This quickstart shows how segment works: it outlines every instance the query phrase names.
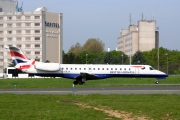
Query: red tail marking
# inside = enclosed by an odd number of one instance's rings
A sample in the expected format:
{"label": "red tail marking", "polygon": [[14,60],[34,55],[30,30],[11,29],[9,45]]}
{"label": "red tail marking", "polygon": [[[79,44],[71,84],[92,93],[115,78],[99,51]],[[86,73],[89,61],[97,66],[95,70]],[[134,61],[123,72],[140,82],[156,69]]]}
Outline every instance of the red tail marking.
{"label": "red tail marking", "polygon": [[27,59],[25,55],[17,53],[18,52],[10,51],[11,58],[12,57],[17,56],[23,58],[23,59]]}
{"label": "red tail marking", "polygon": [[34,61],[29,65],[24,65],[20,66],[21,67],[16,69],[20,70],[25,69],[29,69],[31,66],[35,64],[35,61]]}

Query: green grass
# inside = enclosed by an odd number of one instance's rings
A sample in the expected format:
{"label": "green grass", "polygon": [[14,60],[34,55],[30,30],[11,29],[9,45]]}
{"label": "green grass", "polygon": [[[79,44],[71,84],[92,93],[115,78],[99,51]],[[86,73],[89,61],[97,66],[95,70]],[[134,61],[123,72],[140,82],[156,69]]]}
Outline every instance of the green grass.
{"label": "green grass", "polygon": [[[109,114],[104,112],[104,111],[92,109],[95,107],[100,108],[106,110],[112,109],[110,110],[116,110],[120,113],[121,111],[125,111],[127,113],[132,113],[131,118],[135,116],[141,116],[145,117],[149,119],[159,120],[161,119],[166,120],[170,119],[175,120],[179,120],[180,116],[180,95],[101,95],[97,94],[91,95],[77,95],[73,94],[63,95],[24,95],[4,94],[0,94],[0,119],[6,120],[12,120],[10,119],[17,120],[32,120],[30,119],[37,120],[80,120],[84,119],[89,120],[96,120],[111,119],[115,120],[119,118],[107,115]],[[91,106],[91,108],[83,107],[76,105],[75,102]]]}
{"label": "green grass", "polygon": [[[114,95],[116,94],[108,95],[102,95],[98,94],[84,95],[71,94],[65,95],[32,95],[24,94],[26,95],[4,94],[0,94],[0,119],[15,120],[26,120],[30,119],[39,120],[80,120],[84,119],[91,120],[114,119],[112,120],[120,119],[113,116],[109,116],[108,114],[101,110],[96,110],[92,108],[95,107],[100,109],[118,111],[120,115],[122,110],[131,114],[130,117],[134,119],[134,116],[142,116],[148,119],[152,119],[157,120],[161,119],[166,120],[170,119],[175,120],[179,120],[180,116],[180,95],[162,95],[158,94],[146,95]],[[0,89],[13,89],[14,85],[17,85],[17,89],[22,88],[71,88],[73,80],[66,79],[62,78],[39,78],[35,79],[0,79]],[[77,85],[76,88],[108,87],[121,87],[125,85],[154,85],[155,79],[145,78],[108,78],[110,79],[99,80],[87,81],[85,85]],[[159,81],[159,85],[163,84],[164,85],[169,84],[176,85],[180,85],[180,76],[170,76],[165,80]],[[80,106],[74,103],[86,104],[90,108]]]}
{"label": "green grass", "polygon": [[[18,78],[14,79],[0,79],[0,89],[12,89],[16,84],[17,88],[68,88],[72,87],[72,84],[74,80],[62,78],[33,78],[25,79],[21,78]],[[119,87],[125,85],[141,85],[150,84],[155,85],[154,83],[155,79],[153,78],[107,78],[109,79],[95,80],[91,80],[87,81],[85,85],[77,85],[76,88],[84,88],[105,87]],[[170,76],[166,78],[168,79],[161,80],[159,81],[159,85],[163,84],[179,84],[180,86],[180,76]]]}

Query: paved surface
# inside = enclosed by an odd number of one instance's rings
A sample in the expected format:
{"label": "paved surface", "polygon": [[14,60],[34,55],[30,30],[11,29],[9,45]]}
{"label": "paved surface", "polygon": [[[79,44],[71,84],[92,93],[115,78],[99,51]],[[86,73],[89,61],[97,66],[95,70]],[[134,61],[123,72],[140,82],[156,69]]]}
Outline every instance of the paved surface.
{"label": "paved surface", "polygon": [[51,88],[33,89],[0,89],[0,94],[8,93],[15,94],[180,94],[180,85],[134,85],[132,86],[124,86],[116,88],[75,88],[74,92],[73,93],[72,88],[56,88],[49,89]]}

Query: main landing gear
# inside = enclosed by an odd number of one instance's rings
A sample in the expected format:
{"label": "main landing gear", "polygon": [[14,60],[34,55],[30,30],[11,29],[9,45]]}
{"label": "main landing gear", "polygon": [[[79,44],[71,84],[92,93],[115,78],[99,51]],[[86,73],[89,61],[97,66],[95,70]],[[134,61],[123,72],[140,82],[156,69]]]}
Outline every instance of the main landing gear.
{"label": "main landing gear", "polygon": [[73,81],[74,85],[78,85],[76,84],[82,85],[85,83],[81,81],[74,81],[74,83]]}

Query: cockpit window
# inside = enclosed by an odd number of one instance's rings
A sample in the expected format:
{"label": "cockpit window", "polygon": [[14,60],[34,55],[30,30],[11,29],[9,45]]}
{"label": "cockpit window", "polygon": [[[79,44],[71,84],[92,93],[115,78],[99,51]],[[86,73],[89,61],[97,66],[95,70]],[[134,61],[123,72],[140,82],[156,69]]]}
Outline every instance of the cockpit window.
{"label": "cockpit window", "polygon": [[144,70],[146,68],[144,67],[140,69]]}
{"label": "cockpit window", "polygon": [[156,70],[152,67],[150,67],[150,70]]}

